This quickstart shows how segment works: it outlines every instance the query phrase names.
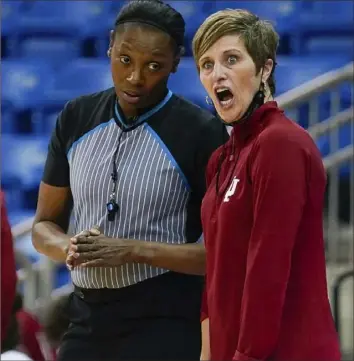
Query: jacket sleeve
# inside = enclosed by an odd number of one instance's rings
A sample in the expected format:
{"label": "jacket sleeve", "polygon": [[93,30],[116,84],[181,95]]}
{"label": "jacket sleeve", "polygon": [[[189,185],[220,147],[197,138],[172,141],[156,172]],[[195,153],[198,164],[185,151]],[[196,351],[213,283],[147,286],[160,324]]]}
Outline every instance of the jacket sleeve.
{"label": "jacket sleeve", "polygon": [[0,196],[1,208],[1,341],[3,341],[6,336],[6,331],[9,325],[16,292],[16,284],[17,280],[13,242],[10,225],[8,219],[5,204],[4,194],[1,192]]}
{"label": "jacket sleeve", "polygon": [[242,298],[240,328],[238,343],[233,359],[239,361],[266,360],[272,353],[277,343],[291,261],[291,257],[307,193],[307,156],[298,134],[290,135],[277,130],[272,130],[260,137],[252,152],[251,177],[253,192],[253,211],[254,221],[249,243],[244,290]]}

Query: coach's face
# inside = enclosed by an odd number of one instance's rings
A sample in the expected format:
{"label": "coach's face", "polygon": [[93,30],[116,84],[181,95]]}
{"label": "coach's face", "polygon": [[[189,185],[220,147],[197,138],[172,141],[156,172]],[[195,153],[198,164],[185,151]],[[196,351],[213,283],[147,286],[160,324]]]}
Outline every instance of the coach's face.
{"label": "coach's face", "polygon": [[161,100],[165,96],[167,88],[167,83],[170,73],[176,71],[178,60],[175,56],[175,50],[173,41],[169,35],[151,26],[134,23],[127,23],[119,25],[115,32],[111,34],[110,50],[111,68],[113,80],[116,92],[120,104],[126,116],[133,116],[139,113],[139,109],[146,108],[155,104]]}
{"label": "coach's face", "polygon": [[198,64],[201,82],[207,91],[209,96],[212,100],[219,115],[225,122],[231,123],[240,119],[244,115],[252,101],[253,97],[259,89],[262,82],[266,83],[270,75],[273,65],[273,61],[268,59],[262,71],[257,71],[256,66],[251,56],[246,48],[244,41],[238,34],[230,34],[222,37],[213,44],[199,59]]}

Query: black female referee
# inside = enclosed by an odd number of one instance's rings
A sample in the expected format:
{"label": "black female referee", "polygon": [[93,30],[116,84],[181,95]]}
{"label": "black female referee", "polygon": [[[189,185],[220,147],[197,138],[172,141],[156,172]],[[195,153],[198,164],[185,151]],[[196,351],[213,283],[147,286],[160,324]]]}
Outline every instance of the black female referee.
{"label": "black female referee", "polygon": [[[40,186],[39,197],[33,232],[33,243],[38,251],[54,260],[66,262],[70,270],[75,289],[68,304],[69,328],[61,343],[58,360],[126,360],[130,359],[151,360],[185,360],[200,359],[200,301],[205,262],[205,253],[201,238],[200,206],[205,190],[204,172],[210,154],[228,138],[225,127],[210,114],[169,91],[167,85],[169,75],[176,71],[182,53],[185,23],[181,15],[162,1],[135,0],[123,7],[116,20],[108,51],[110,59],[114,88],[79,98],[69,102],[59,116],[50,144],[43,178]],[[73,238],[66,234],[71,210],[73,210],[75,235],[81,234]]]}

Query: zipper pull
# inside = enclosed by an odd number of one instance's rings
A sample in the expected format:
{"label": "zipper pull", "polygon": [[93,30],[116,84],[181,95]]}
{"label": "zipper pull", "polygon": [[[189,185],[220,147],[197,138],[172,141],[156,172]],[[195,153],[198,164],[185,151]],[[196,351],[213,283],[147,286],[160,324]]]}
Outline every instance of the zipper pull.
{"label": "zipper pull", "polygon": [[229,157],[229,161],[233,161],[234,160],[234,156],[232,153]]}

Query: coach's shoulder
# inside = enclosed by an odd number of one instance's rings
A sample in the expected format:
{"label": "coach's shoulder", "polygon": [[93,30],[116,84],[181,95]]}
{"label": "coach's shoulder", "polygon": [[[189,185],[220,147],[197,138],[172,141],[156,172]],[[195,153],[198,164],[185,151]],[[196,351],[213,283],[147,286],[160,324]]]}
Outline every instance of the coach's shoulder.
{"label": "coach's shoulder", "polygon": [[307,157],[312,154],[313,155],[319,156],[316,144],[308,132],[296,123],[284,115],[276,118],[274,121],[268,123],[257,138],[253,150],[254,152],[266,154],[288,155],[290,154]]}

